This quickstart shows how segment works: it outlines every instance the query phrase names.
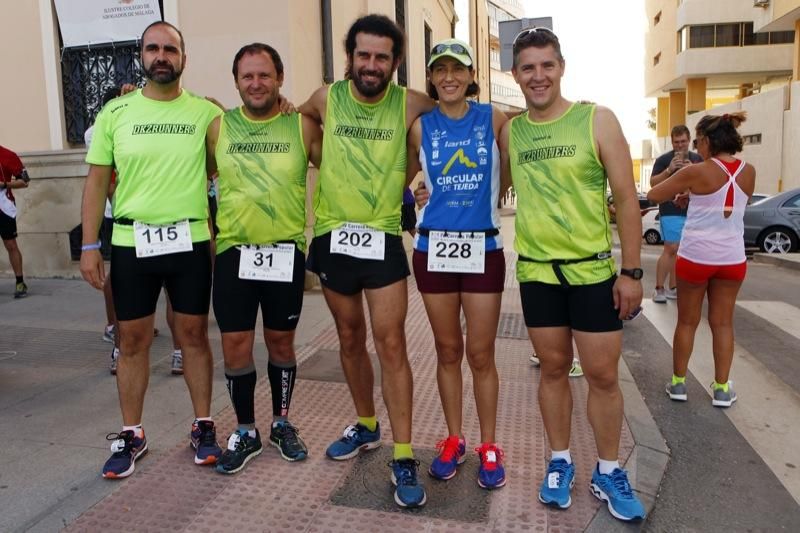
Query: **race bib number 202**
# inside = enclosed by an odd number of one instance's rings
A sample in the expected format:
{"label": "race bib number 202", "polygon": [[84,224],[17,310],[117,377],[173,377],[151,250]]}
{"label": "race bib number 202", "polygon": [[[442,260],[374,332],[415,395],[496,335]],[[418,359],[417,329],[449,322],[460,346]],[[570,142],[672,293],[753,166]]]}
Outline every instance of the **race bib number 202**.
{"label": "race bib number 202", "polygon": [[331,232],[330,253],[342,254],[364,259],[375,260],[383,260],[385,253],[385,233],[362,224],[347,223]]}

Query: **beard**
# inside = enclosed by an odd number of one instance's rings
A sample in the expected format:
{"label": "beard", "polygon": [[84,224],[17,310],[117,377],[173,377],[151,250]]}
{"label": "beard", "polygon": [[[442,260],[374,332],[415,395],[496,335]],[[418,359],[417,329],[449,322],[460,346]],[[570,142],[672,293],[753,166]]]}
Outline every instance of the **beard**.
{"label": "beard", "polygon": [[[373,71],[362,69],[356,73],[352,78],[354,84],[359,93],[366,97],[375,97],[384,91],[388,86],[390,80],[387,78],[385,73],[381,71]],[[371,75],[379,79],[375,84],[366,83],[362,77],[367,75]]]}
{"label": "beard", "polygon": [[276,103],[279,97],[278,91],[267,95],[263,102],[256,104],[245,94],[240,93],[243,104],[250,113],[255,116],[263,116],[268,114]]}
{"label": "beard", "polygon": [[[176,70],[174,66],[167,62],[158,63],[154,62],[145,70],[145,74],[148,79],[160,84],[169,84],[174,82],[179,79],[182,74],[182,69]],[[167,71],[157,71],[156,68],[162,68],[167,67]]]}

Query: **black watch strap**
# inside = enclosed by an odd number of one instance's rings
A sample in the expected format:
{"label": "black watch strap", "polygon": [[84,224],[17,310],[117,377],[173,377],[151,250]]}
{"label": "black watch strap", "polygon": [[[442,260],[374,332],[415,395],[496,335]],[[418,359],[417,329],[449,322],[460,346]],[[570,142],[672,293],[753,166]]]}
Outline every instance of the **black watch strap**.
{"label": "black watch strap", "polygon": [[640,280],[643,276],[643,271],[641,268],[637,268],[629,269],[621,268],[620,274],[630,277],[635,280]]}

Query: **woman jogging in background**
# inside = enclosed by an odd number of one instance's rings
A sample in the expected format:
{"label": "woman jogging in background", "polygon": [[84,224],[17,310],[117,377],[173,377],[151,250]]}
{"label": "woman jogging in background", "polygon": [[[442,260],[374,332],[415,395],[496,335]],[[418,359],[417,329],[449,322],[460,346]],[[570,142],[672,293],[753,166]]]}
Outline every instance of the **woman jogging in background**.
{"label": "woman jogging in background", "polygon": [[686,190],[691,193],[686,222],[677,255],[676,267],[678,296],[678,319],[673,342],[673,375],[665,390],[672,400],[687,401],[686,378],[696,330],[701,318],[703,301],[708,294],[708,321],[712,332],[715,380],[712,386],[712,406],[729,407],[738,399],[729,377],[733,356],[734,335],[732,322],[736,298],[746,273],[746,261],[743,238],[743,218],[747,201],[753,192],[756,174],[754,167],[733,156],[742,150],[743,142],[736,128],[747,118],[744,111],[719,116],[705,115],[696,126],[697,150],[705,162],[685,167],[649,191],[648,198],[654,202],[663,202]]}

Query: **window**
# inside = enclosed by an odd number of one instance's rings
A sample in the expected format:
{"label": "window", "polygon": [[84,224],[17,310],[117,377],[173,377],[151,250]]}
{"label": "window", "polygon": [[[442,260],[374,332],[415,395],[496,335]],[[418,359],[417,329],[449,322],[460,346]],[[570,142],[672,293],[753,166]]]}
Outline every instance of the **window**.
{"label": "window", "polygon": [[795,32],[793,31],[778,31],[776,32],[770,32],[770,44],[786,44],[794,42]]}
{"label": "window", "polygon": [[788,208],[796,208],[800,207],[800,195],[794,197],[782,205],[781,207]]}
{"label": "window", "polygon": [[760,134],[755,134],[742,136],[743,142],[743,144],[747,145],[754,144],[761,144],[762,138],[762,134],[758,133]]}
{"label": "window", "polygon": [[717,24],[715,27],[715,42],[714,46],[718,47],[729,46],[740,46],[740,37],[741,23],[734,23],[732,24]]}
{"label": "window", "polygon": [[[395,0],[395,20],[398,26],[404,30],[406,30],[405,17],[405,0]],[[402,86],[407,86],[408,82],[407,67],[407,58],[404,58],[400,64],[397,73],[398,84]]]}
{"label": "window", "polygon": [[691,26],[689,33],[689,47],[693,48],[714,47],[714,37],[715,25],[703,25],[701,26]]}
{"label": "window", "polygon": [[765,45],[769,44],[769,33],[767,32],[754,33],[753,28],[753,22],[744,23],[743,46],[756,45]]}
{"label": "window", "polygon": [[659,64],[661,56],[661,54],[660,52],[654,56],[653,61],[653,65],[655,66]]}
{"label": "window", "polygon": [[426,67],[430,58],[430,52],[432,44],[432,31],[426,22],[424,25],[424,45],[425,63]]}

